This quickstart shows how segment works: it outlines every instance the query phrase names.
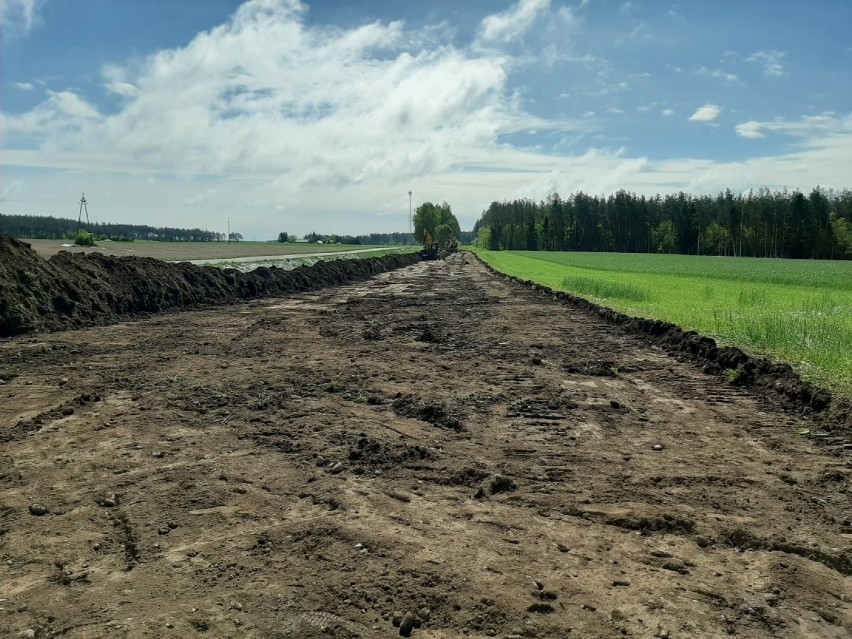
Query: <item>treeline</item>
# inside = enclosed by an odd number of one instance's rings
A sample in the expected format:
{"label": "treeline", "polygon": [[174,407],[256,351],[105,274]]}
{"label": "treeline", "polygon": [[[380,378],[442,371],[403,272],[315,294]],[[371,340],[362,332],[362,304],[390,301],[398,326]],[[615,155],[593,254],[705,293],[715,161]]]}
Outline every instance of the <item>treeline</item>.
{"label": "treeline", "polygon": [[564,251],[655,252],[713,255],[829,259],[852,259],[852,190],[835,191],[816,188],[807,195],[799,191],[772,191],[765,189],[737,195],[728,190],[716,196],[698,196],[682,193],[646,197],[622,190],[608,196],[593,196],[579,192],[564,199],[554,193],[541,203],[526,199],[492,203],[473,227],[477,246],[493,250],[541,250]]}
{"label": "treeline", "polygon": [[[223,241],[227,239],[226,234],[200,229],[184,229],[143,225],[104,223],[92,223],[87,225],[86,230],[99,239],[110,239],[118,241],[132,241],[136,239],[145,239],[161,241]],[[78,220],[48,216],[20,215],[8,215],[0,214],[0,231],[12,236],[39,239],[71,239],[75,237],[78,226]],[[231,241],[242,238],[236,233],[232,233]]]}
{"label": "treeline", "polygon": [[[303,239],[309,242],[317,242],[358,245],[411,245],[415,243],[411,233],[398,232],[394,233],[374,233],[362,235],[340,234],[321,234],[316,232],[312,232],[305,235]],[[297,236],[289,235],[290,241],[294,241]]]}
{"label": "treeline", "polygon": [[[315,232],[310,232],[301,238],[309,242],[316,242],[359,245],[416,245],[422,243],[422,238],[415,239],[415,235],[407,232],[381,233],[374,233],[359,235],[322,234]],[[464,244],[471,244],[475,238],[475,231],[459,231],[459,241]],[[278,237],[278,242],[294,242],[299,240],[299,236],[285,232],[281,232]]]}

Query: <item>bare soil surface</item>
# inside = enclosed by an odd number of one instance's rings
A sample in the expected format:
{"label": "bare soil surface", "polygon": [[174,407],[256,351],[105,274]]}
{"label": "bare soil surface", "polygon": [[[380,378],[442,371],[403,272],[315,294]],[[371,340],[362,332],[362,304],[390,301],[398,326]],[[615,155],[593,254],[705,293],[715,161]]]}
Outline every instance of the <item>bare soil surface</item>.
{"label": "bare soil surface", "polygon": [[144,321],[7,339],[0,349],[0,636],[71,637],[436,637],[849,637],[852,632],[852,466],[848,445],[830,448],[796,436],[810,418],[781,410],[776,402],[731,385],[632,332],[492,274],[471,257],[457,254],[444,261],[423,262],[352,284],[227,307],[158,315]]}
{"label": "bare soil surface", "polygon": [[38,331],[50,331],[113,323],[120,320],[178,309],[234,303],[249,299],[288,294],[361,279],[420,260],[420,254],[412,253],[371,258],[331,260],[287,270],[275,266],[259,267],[248,272],[182,263],[172,264],[152,258],[130,257],[119,258],[97,254],[76,254],[61,252],[47,260],[41,259],[30,245],[0,234],[0,338]]}

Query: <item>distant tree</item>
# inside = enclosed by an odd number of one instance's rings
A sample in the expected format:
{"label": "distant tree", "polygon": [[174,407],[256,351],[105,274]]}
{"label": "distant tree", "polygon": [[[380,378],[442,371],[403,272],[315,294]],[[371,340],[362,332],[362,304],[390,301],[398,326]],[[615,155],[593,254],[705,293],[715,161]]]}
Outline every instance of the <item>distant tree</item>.
{"label": "distant tree", "polygon": [[835,217],[831,222],[832,235],[836,246],[836,254],[832,257],[839,257],[848,259],[852,259],[852,222],[842,217]]}
{"label": "distant tree", "polygon": [[243,240],[243,236],[240,233],[236,232],[231,232],[229,236],[229,241],[234,242],[238,242]]}
{"label": "distant tree", "polygon": [[281,232],[278,237],[278,242],[281,243],[287,243],[289,240],[289,236],[287,232]]}
{"label": "distant tree", "polygon": [[460,233],[459,223],[453,214],[450,205],[445,202],[440,205],[436,205],[430,202],[425,202],[418,207],[414,216],[414,227],[415,237],[425,243],[424,232],[427,230],[439,247],[445,250],[449,249],[452,244],[453,240],[458,240]]}
{"label": "distant tree", "polygon": [[92,234],[84,230],[79,230],[74,240],[74,244],[80,246],[95,246],[95,236]]}
{"label": "distant tree", "polygon": [[492,231],[490,226],[483,226],[480,227],[473,243],[475,247],[483,249],[491,249],[491,235]]}
{"label": "distant tree", "polygon": [[671,253],[675,251],[677,245],[678,237],[677,231],[674,226],[671,220],[665,220],[656,227],[653,232],[653,240],[654,244],[657,248],[657,252],[666,253]]}

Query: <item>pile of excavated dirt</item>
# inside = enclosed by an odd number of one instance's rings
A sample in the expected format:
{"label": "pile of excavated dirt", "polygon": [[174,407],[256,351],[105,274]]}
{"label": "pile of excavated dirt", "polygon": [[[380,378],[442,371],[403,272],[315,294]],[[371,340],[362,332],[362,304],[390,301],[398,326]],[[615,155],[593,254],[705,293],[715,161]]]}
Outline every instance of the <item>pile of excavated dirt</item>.
{"label": "pile of excavated dirt", "polygon": [[852,431],[852,402],[843,398],[833,397],[832,393],[801,379],[798,373],[788,364],[750,356],[738,348],[729,346],[719,347],[714,339],[664,321],[631,316],[597,304],[581,297],[500,272],[477,257],[493,275],[510,280],[621,327],[630,332],[642,335],[661,345],[673,354],[697,361],[703,365],[705,374],[718,374],[734,371],[732,383],[777,395],[786,406],[806,415],[814,414],[825,431]]}
{"label": "pile of excavated dirt", "polygon": [[325,261],[288,271],[274,267],[262,267],[248,273],[182,263],[169,263],[150,258],[110,256],[92,253],[80,254],[61,252],[46,261],[40,257],[25,243],[0,234],[0,338],[35,331],[49,331],[112,323],[135,316],[176,309],[234,303],[245,300],[270,296],[281,296],[364,279],[379,273],[410,265],[422,259],[417,253],[360,259]]}

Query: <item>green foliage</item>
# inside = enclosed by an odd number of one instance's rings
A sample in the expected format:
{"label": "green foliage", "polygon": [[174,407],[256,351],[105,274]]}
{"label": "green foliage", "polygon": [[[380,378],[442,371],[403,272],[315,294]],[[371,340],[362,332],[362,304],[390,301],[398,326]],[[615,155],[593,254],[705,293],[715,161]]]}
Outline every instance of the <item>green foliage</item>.
{"label": "green foliage", "polygon": [[[142,225],[93,222],[88,230],[98,235],[104,235],[114,241],[132,241],[136,239],[143,239],[163,241],[217,241],[225,239],[225,234],[199,229],[183,229]],[[77,219],[29,215],[8,215],[0,214],[0,232],[5,232],[17,238],[50,239],[75,239],[78,223]]]}
{"label": "green foliage", "polygon": [[844,218],[836,218],[831,221],[832,232],[838,249],[838,257],[848,259],[852,259],[852,222]]}
{"label": "green foliage", "polygon": [[491,203],[474,226],[474,233],[489,228],[489,250],[590,251],[634,253],[665,253],[830,259],[852,256],[849,226],[852,222],[852,190],[834,191],[817,188],[807,195],[800,192],[759,190],[745,194],[735,194],[728,190],[715,196],[694,196],[683,192],[649,197],[621,190],[608,196],[592,196],[579,192],[564,199],[554,193],[541,202],[525,199]]}
{"label": "green foliage", "polygon": [[448,224],[444,223],[437,226],[435,230],[435,240],[440,248],[445,249],[443,250],[449,249],[452,242],[455,237],[453,230]]}
{"label": "green foliage", "polygon": [[287,232],[281,232],[278,237],[277,242],[282,243],[287,243],[289,240],[289,236]]}
{"label": "green foliage", "polygon": [[641,254],[506,252],[476,250],[491,265],[501,271],[599,301],[605,300],[606,305],[631,315],[661,319],[715,338],[722,344],[733,344],[755,353],[791,363],[802,376],[852,397],[852,263],[837,261],[795,260]]}
{"label": "green foliage", "polygon": [[483,227],[479,229],[476,238],[473,244],[476,248],[485,249],[491,248],[491,227]]}
{"label": "green foliage", "polygon": [[671,253],[676,252],[677,246],[678,233],[671,220],[665,220],[658,225],[653,231],[652,235],[654,244],[657,248],[657,252],[662,253]]}
{"label": "green foliage", "polygon": [[414,217],[414,234],[418,240],[425,243],[424,231],[428,231],[441,250],[448,250],[451,246],[453,240],[458,240],[461,234],[459,224],[449,205],[445,202],[439,206],[430,202],[426,202],[417,207]]}
{"label": "green foliage", "polygon": [[90,233],[84,230],[79,230],[74,240],[74,244],[80,246],[95,246],[95,237]]}

